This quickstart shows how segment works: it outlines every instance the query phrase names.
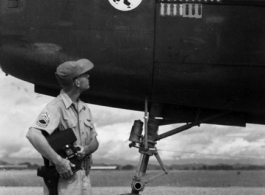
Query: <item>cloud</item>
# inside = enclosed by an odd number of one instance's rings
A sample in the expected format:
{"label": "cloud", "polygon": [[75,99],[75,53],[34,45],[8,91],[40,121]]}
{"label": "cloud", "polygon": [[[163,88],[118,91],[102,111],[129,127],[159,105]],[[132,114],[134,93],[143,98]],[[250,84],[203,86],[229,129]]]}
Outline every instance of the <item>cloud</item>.
{"label": "cloud", "polygon": [[30,147],[23,147],[18,151],[10,154],[9,157],[20,158],[41,158],[41,156],[34,148]]}
{"label": "cloud", "polygon": [[115,160],[119,161],[119,159],[122,160],[138,160],[140,155],[139,154],[137,149],[135,148],[129,148],[128,143],[123,143],[125,142],[118,140],[120,141],[112,141],[104,142],[100,143],[100,146],[98,151],[94,154],[93,153],[93,158],[107,159],[111,160]]}
{"label": "cloud", "polygon": [[0,158],[1,158],[7,155],[7,150],[3,149],[1,149],[0,152]]}
{"label": "cloud", "polygon": [[14,104],[17,106],[18,105],[24,104],[28,104],[28,106],[31,102],[31,99],[27,97],[23,97],[19,98],[18,100],[16,100]]}
{"label": "cloud", "polygon": [[247,127],[245,133],[246,131],[247,135],[245,137],[246,140],[253,143],[263,139],[265,138],[265,135],[264,126],[260,125],[252,125]]}
{"label": "cloud", "polygon": [[36,99],[37,94],[34,93],[34,89],[32,84],[19,80],[11,76],[6,77],[4,73],[0,71],[0,109],[0,129],[1,133],[0,140],[0,148],[2,148],[6,151],[4,155],[9,155],[13,153],[19,152],[22,147],[31,146],[25,136],[28,128],[34,120],[43,107],[45,101],[52,99],[47,96],[43,96],[42,98]]}
{"label": "cloud", "polygon": [[100,145],[98,150],[93,156],[97,158],[119,159],[125,159],[130,160],[139,158],[139,154],[135,148],[134,150],[129,148],[129,144],[130,142],[128,141],[132,124],[130,123],[123,123],[125,124],[118,123],[120,124],[110,125],[103,127],[97,128],[98,136],[98,138]]}
{"label": "cloud", "polygon": [[99,127],[103,127],[105,126],[123,123],[129,123],[133,124],[133,121],[139,119],[143,118],[143,113],[135,111],[130,111],[122,109],[113,108],[100,106],[90,105],[91,110],[94,120],[94,121],[98,128]]}
{"label": "cloud", "polygon": [[[166,159],[174,159],[207,158],[235,158],[239,159],[251,157],[261,159],[265,158],[264,143],[265,135],[259,139],[248,140],[249,136],[252,136],[256,138],[260,131],[259,127],[254,125],[250,125],[245,128],[237,127],[232,127],[212,125],[201,125],[201,127],[195,127],[186,131],[172,136],[160,141],[157,145],[160,150],[161,156]],[[171,126],[167,126],[167,130],[175,128],[175,125]],[[160,132],[162,133],[166,131]]]}

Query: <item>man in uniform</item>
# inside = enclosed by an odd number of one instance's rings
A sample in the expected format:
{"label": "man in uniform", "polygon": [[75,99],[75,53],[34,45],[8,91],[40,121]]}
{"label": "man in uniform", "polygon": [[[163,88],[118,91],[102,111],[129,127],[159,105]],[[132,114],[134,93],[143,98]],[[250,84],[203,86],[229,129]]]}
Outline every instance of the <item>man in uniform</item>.
{"label": "man in uniform", "polygon": [[[93,63],[86,59],[81,59],[76,61],[68,61],[58,66],[55,75],[62,89],[59,95],[45,107],[29,130],[26,136],[37,151],[43,156],[49,160],[49,164],[55,166],[58,173],[59,173],[60,177],[58,184],[58,195],[88,195],[92,194],[89,172],[90,166],[85,166],[91,159],[86,157],[81,170],[77,171],[74,175],[71,169],[74,165],[68,160],[64,159],[55,152],[48,143],[44,135],[45,134],[51,135],[58,128],[60,132],[69,128],[73,129],[77,139],[75,145],[81,149],[78,152],[81,157],[89,156],[98,149],[97,133],[95,130],[90,110],[87,105],[79,99],[80,94],[89,88],[89,76],[88,71],[93,68]],[[46,185],[44,183],[44,194],[48,195],[49,193]]]}

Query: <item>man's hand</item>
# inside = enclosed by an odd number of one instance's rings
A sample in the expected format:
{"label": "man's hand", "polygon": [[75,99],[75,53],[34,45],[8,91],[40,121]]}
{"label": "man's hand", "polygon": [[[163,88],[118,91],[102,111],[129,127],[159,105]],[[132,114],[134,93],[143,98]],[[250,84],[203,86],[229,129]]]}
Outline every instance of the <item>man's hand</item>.
{"label": "man's hand", "polygon": [[77,153],[79,158],[81,159],[85,157],[86,155],[85,148],[84,147],[80,145],[79,145],[74,146],[78,148],[78,149]]}
{"label": "man's hand", "polygon": [[74,146],[79,148],[79,150],[77,152],[80,159],[84,158],[87,155],[89,155],[96,151],[98,148],[99,144],[96,137],[92,138],[94,139],[91,139],[90,143],[87,145],[83,146],[79,145],[76,145]]}
{"label": "man's hand", "polygon": [[69,160],[61,158],[61,159],[58,164],[55,165],[56,169],[61,177],[66,179],[67,178],[71,177],[73,174],[71,167],[75,167],[76,166],[69,161]]}

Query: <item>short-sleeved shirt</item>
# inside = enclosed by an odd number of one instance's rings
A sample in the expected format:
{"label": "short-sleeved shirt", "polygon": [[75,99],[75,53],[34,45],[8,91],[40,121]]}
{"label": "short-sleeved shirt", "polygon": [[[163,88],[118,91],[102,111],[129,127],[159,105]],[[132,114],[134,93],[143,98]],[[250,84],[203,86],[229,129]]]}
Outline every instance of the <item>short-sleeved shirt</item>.
{"label": "short-sleeved shirt", "polygon": [[84,146],[89,144],[92,138],[96,137],[97,133],[94,127],[93,122],[92,116],[89,107],[85,103],[80,100],[77,101],[77,104],[74,104],[67,94],[62,90],[61,90],[60,94],[52,101],[46,105],[46,106],[42,111],[35,121],[31,126],[31,128],[35,128],[46,132],[51,135],[58,127],[60,131],[70,128],[72,128],[75,134],[77,139],[76,144]]}
{"label": "short-sleeved shirt", "polygon": [[[35,121],[31,126],[31,128],[35,128],[46,132],[51,135],[57,128],[60,131],[62,131],[72,127],[77,139],[76,144],[84,146],[89,144],[92,139],[97,136],[93,123],[92,116],[90,110],[86,104],[79,99],[76,107],[67,94],[62,90],[58,96],[45,107]],[[85,175],[85,170],[79,170],[76,174],[71,177],[67,179],[60,178],[58,185],[58,195],[69,194],[74,194],[81,195],[87,194],[92,195],[91,188],[90,179],[89,175]],[[50,193],[49,192],[44,184],[44,194],[47,195]]]}

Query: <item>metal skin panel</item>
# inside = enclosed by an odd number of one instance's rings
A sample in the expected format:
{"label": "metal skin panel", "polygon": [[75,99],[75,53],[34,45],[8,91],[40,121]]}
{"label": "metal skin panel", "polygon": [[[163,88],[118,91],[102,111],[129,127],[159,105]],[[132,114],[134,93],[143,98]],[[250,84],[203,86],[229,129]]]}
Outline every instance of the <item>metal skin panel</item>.
{"label": "metal skin panel", "polygon": [[[264,124],[265,93],[263,85],[265,78],[264,66],[265,58],[264,51],[265,41],[264,34],[265,16],[264,7],[256,5],[264,5],[264,1],[222,1],[223,4],[203,4],[201,13],[195,17],[187,13],[180,15],[175,8],[184,4],[171,2],[172,7],[163,11],[172,12],[171,16],[167,15],[161,16],[161,5],[159,1],[143,0],[139,7],[131,11],[119,11],[110,5],[107,0],[91,0],[87,1],[65,0],[20,0],[17,8],[8,8],[9,0],[2,0],[0,4],[0,61],[3,71],[21,79],[34,83],[36,92],[51,95],[58,94],[59,86],[54,75],[57,66],[64,61],[87,58],[97,65],[90,73],[91,79],[91,88],[82,97],[84,101],[95,104],[137,110],[143,110],[145,97],[150,101],[163,103],[175,108],[168,116],[172,117],[174,121],[188,122],[193,121],[198,109],[205,115],[223,110],[229,110],[237,113],[231,115],[231,122],[226,122],[226,118],[219,121],[210,121],[217,124],[243,125],[248,122]],[[195,4],[186,4],[188,11],[200,6],[189,7]],[[256,6],[250,6],[254,2]],[[231,3],[236,6],[227,5]]]}
{"label": "metal skin panel", "polygon": [[1,1],[1,34],[0,61],[2,68],[5,72],[22,79],[47,88],[55,88],[60,89],[54,77],[54,73],[58,65],[67,60],[74,60],[82,58],[86,58],[90,60],[95,64],[95,68],[91,72],[91,88],[84,97],[84,100],[94,103],[111,106],[112,101],[120,102],[124,101],[124,107],[130,107],[131,102],[136,101],[141,101],[142,107],[146,95],[151,93],[151,88],[153,64],[154,32],[154,20],[155,2],[149,1],[144,1],[134,10],[127,12],[123,12],[116,9],[106,0],[91,0],[87,1],[65,0],[48,0],[44,1],[38,0],[21,0],[20,8],[14,9],[7,9],[7,0]]}
{"label": "metal skin panel", "polygon": [[202,5],[202,18],[196,18],[177,16],[161,16],[160,11],[161,5],[157,4],[156,34],[155,49],[154,82],[152,95],[154,101],[161,101],[182,106],[190,106],[213,109],[226,110],[249,113],[265,113],[265,90],[264,86],[265,80],[265,7],[245,6]]}

